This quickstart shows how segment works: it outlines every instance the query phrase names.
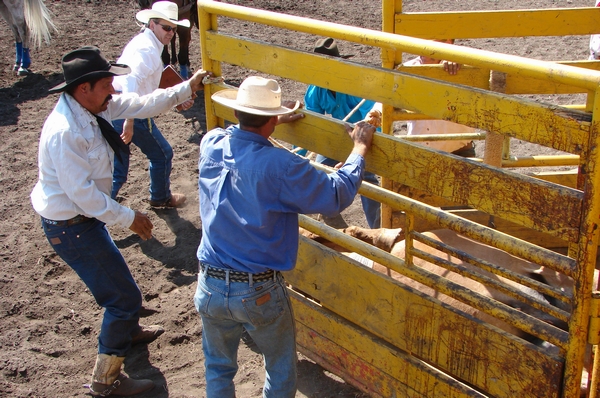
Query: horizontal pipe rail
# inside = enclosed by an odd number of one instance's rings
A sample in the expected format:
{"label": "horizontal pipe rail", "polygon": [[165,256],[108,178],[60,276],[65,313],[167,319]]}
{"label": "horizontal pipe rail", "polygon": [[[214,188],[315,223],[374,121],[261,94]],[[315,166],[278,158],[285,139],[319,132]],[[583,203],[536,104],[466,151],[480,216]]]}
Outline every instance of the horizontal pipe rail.
{"label": "horizontal pipe rail", "polygon": [[209,0],[198,0],[198,7],[206,12],[236,19],[263,24],[283,29],[312,34],[317,34],[377,47],[433,57],[517,75],[557,82],[582,88],[592,91],[596,90],[600,84],[600,72],[569,66],[488,51],[458,46],[384,32],[318,20],[240,6]]}
{"label": "horizontal pipe rail", "polygon": [[[570,302],[571,297],[566,297],[561,290],[513,271],[477,258],[418,232],[412,231],[411,233],[416,240],[451,256],[459,259],[482,270],[502,277],[513,281],[519,284],[530,288],[544,295],[550,296],[560,300],[566,303]],[[529,298],[530,296],[523,295],[523,291],[499,281],[492,279],[488,276],[476,273],[462,266],[453,263],[415,248],[410,253],[422,259],[486,285],[492,287],[537,309],[545,312],[563,321],[567,322],[569,318],[569,313],[559,309],[545,302]]]}
{"label": "horizontal pipe rail", "polygon": [[[389,206],[393,209],[410,213],[427,221],[437,223],[440,227],[450,229],[463,235],[516,256],[572,277],[575,271],[575,260],[563,255],[482,225],[474,223],[463,218],[410,198],[387,190],[375,185],[363,181],[360,188],[359,193]],[[328,172],[333,172],[334,170],[326,166],[311,162],[315,168]]]}
{"label": "horizontal pipe rail", "polygon": [[[414,248],[410,250],[410,255],[421,259],[452,272],[473,280],[485,286],[495,290],[532,307],[566,323],[569,320],[570,314],[551,305],[551,304],[540,301],[532,296],[528,294],[518,287],[511,286],[501,281],[496,280],[490,277],[474,273],[463,266],[455,264],[445,259],[430,254],[424,251]],[[530,314],[538,319],[535,315]]]}
{"label": "horizontal pipe rail", "polygon": [[568,333],[500,302],[474,292],[462,286],[437,275],[424,270],[419,267],[406,266],[405,261],[371,245],[346,235],[307,216],[299,215],[300,226],[333,242],[349,250],[362,255],[380,264],[385,264],[388,268],[422,284],[486,313],[504,322],[561,348],[565,349],[568,339]]}
{"label": "horizontal pipe rail", "polygon": [[502,161],[502,167],[535,167],[546,166],[550,167],[569,166],[579,166],[580,162],[580,157],[577,155],[552,155],[548,156],[544,155],[537,155],[533,156],[516,157],[512,156],[508,159]]}

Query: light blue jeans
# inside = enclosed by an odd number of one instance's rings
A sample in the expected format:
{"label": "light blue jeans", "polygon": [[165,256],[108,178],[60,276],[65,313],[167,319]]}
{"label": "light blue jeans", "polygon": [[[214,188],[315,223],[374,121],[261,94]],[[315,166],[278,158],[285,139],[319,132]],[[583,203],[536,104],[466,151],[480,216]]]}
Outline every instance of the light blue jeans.
{"label": "light blue jeans", "polygon": [[[381,205],[379,202],[361,195],[361,202],[366,219],[368,224],[371,229],[380,228],[381,222]],[[339,162],[333,159],[325,157],[325,156],[318,154],[315,160],[318,164],[323,164],[330,167],[334,167]],[[375,185],[379,185],[376,175],[370,172],[364,172],[364,181],[371,183]]]}
{"label": "light blue jeans", "polygon": [[[149,161],[150,187],[150,200],[162,202],[167,200],[171,197],[170,184],[170,177],[172,166],[173,151],[171,146],[162,134],[155,124],[153,119],[134,119],[134,133],[132,141],[146,156]],[[114,170],[111,197],[115,200],[119,191],[126,181],[129,168],[129,156],[122,153],[122,162],[115,156],[114,165]],[[124,120],[114,120],[113,125],[118,133],[122,134]]]}
{"label": "light blue jeans", "polygon": [[98,352],[102,354],[124,356],[131,345],[131,335],[138,328],[139,313],[142,303],[142,296],[123,257],[110,236],[104,223],[95,219],[71,226],[56,226],[42,221],[43,228],[49,242],[55,251],[78,275],[88,288],[98,304],[105,310],[98,341]]}
{"label": "light blue jeans", "polygon": [[205,360],[206,390],[207,398],[235,398],[235,389],[233,379],[238,369],[237,354],[242,332],[245,328],[264,356],[266,374],[263,394],[263,398],[294,398],[297,387],[297,358],[294,317],[283,277],[277,272],[274,279],[253,284],[227,281],[210,277],[201,272],[198,278],[198,284],[194,299],[195,307],[201,316],[203,329],[202,343]]}

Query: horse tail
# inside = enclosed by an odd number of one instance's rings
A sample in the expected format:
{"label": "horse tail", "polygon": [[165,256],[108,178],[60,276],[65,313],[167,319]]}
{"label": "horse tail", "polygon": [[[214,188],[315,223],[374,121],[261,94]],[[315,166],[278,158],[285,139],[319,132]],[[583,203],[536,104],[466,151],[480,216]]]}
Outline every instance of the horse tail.
{"label": "horse tail", "polygon": [[42,0],[24,0],[24,10],[25,18],[30,34],[30,44],[32,44],[36,47],[40,47],[42,42],[49,43],[51,38],[51,33],[57,31],[56,27],[52,21],[50,12]]}

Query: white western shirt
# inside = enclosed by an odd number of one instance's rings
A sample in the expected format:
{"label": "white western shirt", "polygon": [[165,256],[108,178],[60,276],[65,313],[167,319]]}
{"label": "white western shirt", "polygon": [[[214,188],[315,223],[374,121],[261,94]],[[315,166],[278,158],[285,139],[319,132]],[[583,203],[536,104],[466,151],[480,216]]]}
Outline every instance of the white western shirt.
{"label": "white western shirt", "polygon": [[[85,109],[69,94],[63,93],[54,109],[44,123],[40,139],[38,164],[39,168],[39,179],[31,194],[31,200],[35,211],[43,217],[52,220],[67,220],[80,214],[89,217],[94,217],[110,225],[118,224],[125,228],[131,227],[135,216],[134,211],[118,203],[110,198],[112,182],[114,152],[102,135],[94,115]],[[109,121],[128,118],[147,118],[165,111],[191,97],[191,90],[188,81],[165,90],[157,90],[149,95],[140,97],[135,94],[115,95],[108,105],[108,109],[98,115]]]}
{"label": "white western shirt", "polygon": [[127,75],[115,77],[113,84],[116,90],[125,93],[136,93],[141,96],[148,94],[158,88],[160,80],[164,67],[161,56],[164,46],[150,29],[146,28],[144,31],[135,36],[125,47],[121,56],[116,62],[126,64],[131,68],[131,72]]}

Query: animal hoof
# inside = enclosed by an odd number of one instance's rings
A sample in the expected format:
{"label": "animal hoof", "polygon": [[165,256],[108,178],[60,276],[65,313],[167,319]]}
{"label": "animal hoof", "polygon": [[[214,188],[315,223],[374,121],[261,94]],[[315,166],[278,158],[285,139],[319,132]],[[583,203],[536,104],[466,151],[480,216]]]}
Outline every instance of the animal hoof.
{"label": "animal hoof", "polygon": [[26,68],[20,67],[17,72],[18,76],[25,76],[31,73],[31,71],[30,70]]}

